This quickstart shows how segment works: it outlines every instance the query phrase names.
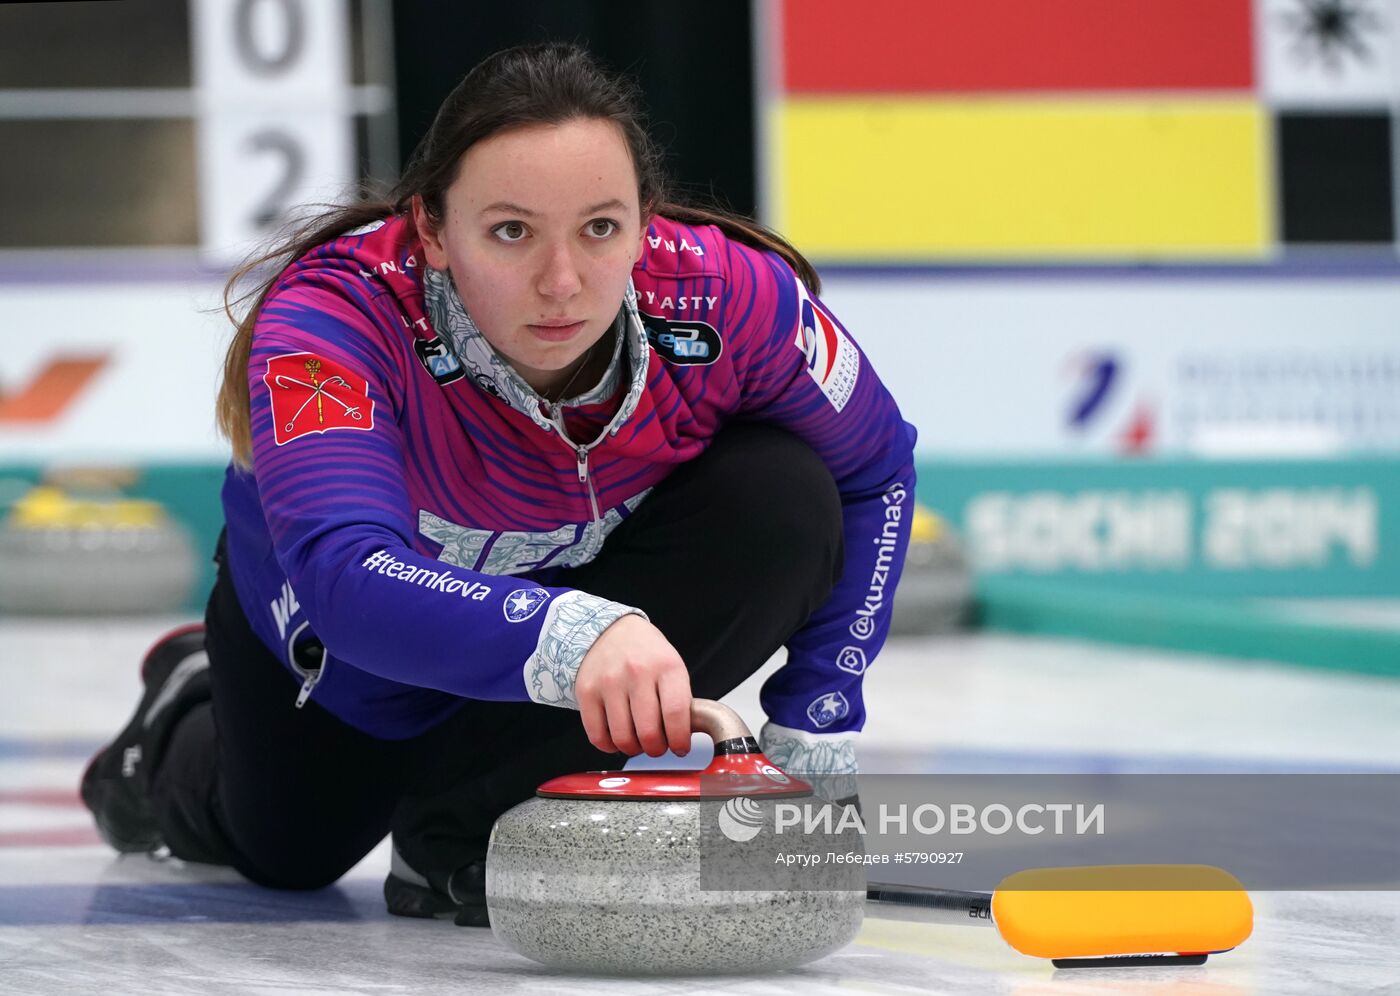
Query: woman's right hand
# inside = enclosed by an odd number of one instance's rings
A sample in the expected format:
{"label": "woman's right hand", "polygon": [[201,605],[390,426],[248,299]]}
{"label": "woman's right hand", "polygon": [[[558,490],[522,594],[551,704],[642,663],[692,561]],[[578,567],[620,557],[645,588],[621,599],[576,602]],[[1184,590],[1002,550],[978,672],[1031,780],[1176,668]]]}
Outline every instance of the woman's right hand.
{"label": "woman's right hand", "polygon": [[691,740],[691,692],[689,674],[679,654],[656,627],[640,615],[628,614],[616,620],[599,636],[585,656],[576,677],[575,693],[590,742],[600,750],[634,755],[644,752],[657,757],[669,749],[681,757],[688,752]]}

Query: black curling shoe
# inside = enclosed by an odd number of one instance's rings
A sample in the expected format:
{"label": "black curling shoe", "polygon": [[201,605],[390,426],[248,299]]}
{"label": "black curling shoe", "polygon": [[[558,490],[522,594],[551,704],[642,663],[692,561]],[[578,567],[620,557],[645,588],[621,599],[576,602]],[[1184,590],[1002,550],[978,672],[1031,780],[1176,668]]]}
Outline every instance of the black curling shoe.
{"label": "black curling shoe", "polygon": [[419,918],[452,918],[457,926],[490,927],[485,894],[485,860],[474,861],[456,870],[450,878],[446,894],[434,888],[427,879],[411,868],[394,847],[392,852],[390,872],[384,884],[384,894],[389,914]]}
{"label": "black curling shoe", "polygon": [[94,817],[101,837],[119,852],[146,852],[163,845],[149,802],[150,779],[175,723],[191,706],[211,696],[203,625],[192,625],[172,631],[154,645],[143,660],[142,675],[145,692],[132,718],[120,734],[91,760],[81,780],[81,798]]}

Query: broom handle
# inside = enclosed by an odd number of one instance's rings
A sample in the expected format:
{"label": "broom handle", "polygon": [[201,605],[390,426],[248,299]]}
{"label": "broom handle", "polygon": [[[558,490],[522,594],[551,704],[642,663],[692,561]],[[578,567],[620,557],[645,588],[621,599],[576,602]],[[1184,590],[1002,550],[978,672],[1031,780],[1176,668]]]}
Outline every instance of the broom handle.
{"label": "broom handle", "polygon": [[993,925],[991,914],[991,894],[966,891],[947,890],[896,884],[868,883],[866,912],[881,918],[902,920],[973,925]]}

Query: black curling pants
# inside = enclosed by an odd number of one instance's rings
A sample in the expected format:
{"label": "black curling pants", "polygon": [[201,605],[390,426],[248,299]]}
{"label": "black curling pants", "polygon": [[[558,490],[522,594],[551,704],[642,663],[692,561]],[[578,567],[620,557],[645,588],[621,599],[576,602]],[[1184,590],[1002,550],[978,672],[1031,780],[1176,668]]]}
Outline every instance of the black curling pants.
{"label": "black curling pants", "polygon": [[[552,706],[465,700],[459,712],[426,733],[403,741],[380,741],[342,722],[311,700],[296,710],[296,680],[251,632],[223,564],[205,615],[213,697],[181,718],[153,778],[152,801],[165,841],[177,858],[231,865],[255,883],[281,888],[317,888],[336,881],[392,830],[400,854],[440,890],[455,869],[484,855],[490,827],[501,813],[531,796],[540,783],[561,773],[622,766],[623,755],[601,753],[589,743],[577,712]],[[566,571],[555,582],[643,609],[685,660],[695,696],[719,699],[756,671],[824,603],[843,566],[841,506],[831,474],[811,449],[782,429],[742,422],[724,428],[704,455],[676,469],[609,537],[594,562]]]}

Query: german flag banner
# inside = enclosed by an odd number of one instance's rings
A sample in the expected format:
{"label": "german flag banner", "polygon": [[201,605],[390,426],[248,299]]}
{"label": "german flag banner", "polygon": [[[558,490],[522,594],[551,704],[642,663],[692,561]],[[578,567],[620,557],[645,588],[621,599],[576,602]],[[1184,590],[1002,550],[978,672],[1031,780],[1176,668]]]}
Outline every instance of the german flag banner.
{"label": "german flag banner", "polygon": [[1391,121],[1399,87],[1392,71],[1397,17],[1395,0],[1056,0],[786,0],[769,26],[766,205],[769,219],[813,256],[832,262],[1268,262],[1292,245],[1393,245]]}

